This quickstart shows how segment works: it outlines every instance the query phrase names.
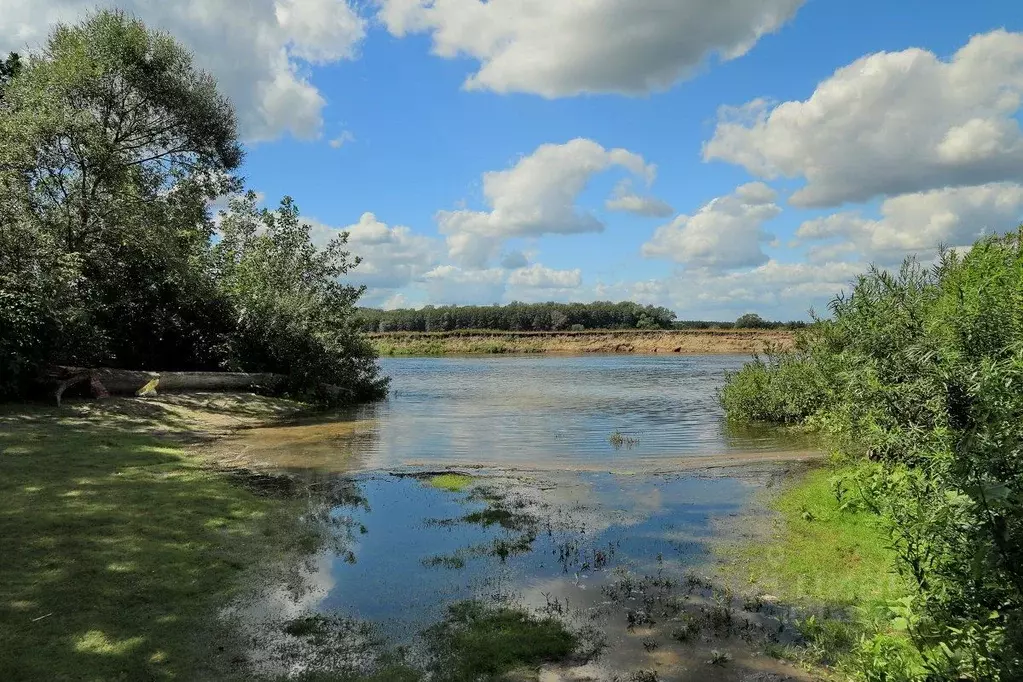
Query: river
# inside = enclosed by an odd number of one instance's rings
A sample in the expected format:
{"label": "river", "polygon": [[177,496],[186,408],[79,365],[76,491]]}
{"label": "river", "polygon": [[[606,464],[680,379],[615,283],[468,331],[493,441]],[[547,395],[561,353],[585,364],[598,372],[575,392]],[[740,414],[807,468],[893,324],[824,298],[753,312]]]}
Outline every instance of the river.
{"label": "river", "polygon": [[[769,429],[735,431],[726,424],[716,396],[725,376],[749,358],[739,356],[628,356],[383,359],[382,368],[392,379],[390,399],[320,422],[246,432],[234,446],[247,457],[261,459],[329,490],[325,513],[334,540],[302,564],[286,585],[273,585],[236,612],[251,627],[268,631],[268,623],[310,614],[325,614],[351,624],[365,624],[390,645],[416,646],[420,632],[443,617],[448,605],[464,599],[496,600],[556,613],[577,625],[596,628],[609,646],[592,679],[651,669],[662,679],[745,679],[737,674],[763,669],[769,675],[797,674],[768,666],[737,630],[721,632],[682,646],[652,622],[636,636],[635,614],[663,608],[685,584],[693,605],[722,598],[711,585],[714,545],[741,514],[757,515],[757,492],[773,484],[811,451],[809,444]],[[697,663],[712,650],[729,650],[734,665],[705,670]],[[287,638],[260,646],[268,660],[293,659],[296,654],[277,655],[297,643]],[[436,479],[436,474],[454,471],[470,478]],[[367,654],[360,649],[346,654],[354,660]]]}

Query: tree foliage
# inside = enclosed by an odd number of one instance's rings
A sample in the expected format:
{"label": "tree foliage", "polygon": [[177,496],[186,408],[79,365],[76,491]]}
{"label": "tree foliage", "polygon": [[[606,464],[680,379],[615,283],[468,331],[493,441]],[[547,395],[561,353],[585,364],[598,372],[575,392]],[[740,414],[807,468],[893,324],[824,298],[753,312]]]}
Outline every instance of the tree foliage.
{"label": "tree foliage", "polygon": [[[185,370],[268,365],[239,355],[241,346],[256,352],[256,342],[241,343],[250,320],[237,309],[246,302],[236,281],[227,282],[213,245],[216,228],[208,207],[213,199],[240,191],[241,181],[232,175],[243,159],[232,105],[218,91],[214,78],[194,66],[191,54],[165,33],[154,31],[122,11],[99,11],[77,25],[58,24],[39,53],[5,60],[0,74],[0,396],[22,396],[41,369],[52,364],[103,365],[141,369]],[[351,312],[354,300],[325,296],[331,313],[288,313],[294,342],[305,332],[306,352],[292,356],[295,363],[277,362],[274,370],[311,380],[314,370],[307,366],[312,349],[364,357],[367,350],[345,331],[328,344],[317,326],[330,314],[335,323]],[[347,270],[346,255],[333,245],[321,257],[292,260],[287,267],[309,268],[292,273],[310,283],[330,279],[332,262]],[[272,267],[266,266],[243,281],[250,286],[273,286]],[[338,368],[321,376],[339,382],[373,380],[367,373],[342,377]],[[288,233],[306,239],[302,254],[312,250],[307,234]],[[289,201],[286,210],[294,223],[298,212]]]}
{"label": "tree foliage", "polygon": [[739,329],[754,329],[767,328],[771,327],[771,323],[763,319],[760,315],[753,313],[746,313],[738,318],[734,324],[734,328]]}
{"label": "tree foliage", "polygon": [[[367,308],[359,309],[360,327],[365,332],[428,332],[466,330],[531,331],[581,331],[587,329],[729,329],[736,326],[730,322],[691,320],[678,321],[674,312],[664,307],[627,302],[596,301],[591,303],[528,303],[515,302],[505,305],[479,306],[425,306],[420,309],[383,310]],[[795,329],[806,327],[804,322],[772,322],[761,319],[760,329]]]}
{"label": "tree foliage", "polygon": [[362,308],[359,313],[361,327],[366,331],[448,331],[466,329],[482,329],[512,331],[554,331],[567,330],[576,325],[593,329],[671,328],[676,315],[666,308],[642,305],[630,302],[598,302],[591,303],[557,303],[553,302],[529,304],[517,302],[502,306],[426,306],[421,309],[404,309],[385,311]]}
{"label": "tree foliage", "polygon": [[966,255],[945,251],[934,268],[926,268],[910,258],[896,274],[875,268],[858,279],[850,295],[834,299],[831,320],[820,320],[805,332],[797,352],[750,365],[731,378],[721,397],[731,419],[801,421],[822,430],[838,450],[863,462],[854,476],[835,482],[838,497],[875,511],[885,519],[903,571],[917,589],[903,602],[893,605],[893,626],[905,632],[915,651],[911,666],[902,654],[889,657],[870,655],[891,643],[883,634],[861,645],[863,673],[873,679],[951,680],[1013,680],[1023,678],[1023,391],[1023,227],[1021,233],[979,240]]}
{"label": "tree foliage", "polygon": [[355,305],[365,288],[340,283],[338,279],[359,263],[343,250],[349,236],[344,232],[321,250],[312,244],[309,225],[300,221],[298,208],[287,196],[276,210],[258,209],[256,195],[252,192],[233,200],[220,225],[221,240],[213,248],[212,259],[220,288],[238,317],[226,347],[229,367],[241,371],[287,373],[295,386],[312,386],[321,382],[340,387],[356,398],[375,398],[384,388],[384,382],[377,378],[377,368],[371,347],[352,323]]}

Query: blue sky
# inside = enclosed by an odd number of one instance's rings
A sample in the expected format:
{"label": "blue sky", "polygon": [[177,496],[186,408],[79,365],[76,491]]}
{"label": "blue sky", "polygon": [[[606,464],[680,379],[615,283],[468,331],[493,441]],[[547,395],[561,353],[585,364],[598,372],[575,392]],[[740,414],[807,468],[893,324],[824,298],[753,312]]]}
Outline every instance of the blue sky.
{"label": "blue sky", "polygon": [[[1012,229],[1023,215],[1023,140],[1019,128],[1023,74],[1023,11],[1017,1],[679,0],[437,0],[380,0],[349,5],[337,0],[256,0],[242,13],[228,0],[127,1],[118,5],[177,35],[218,78],[238,106],[249,151],[242,173],[269,203],[291,194],[323,240],[351,225],[352,250],[366,258],[352,279],[369,283],[366,303],[385,306],[536,300],[630,299],[666,305],[685,318],[728,319],[748,310],[777,318],[803,318],[810,305],[819,308],[870,261],[890,266],[912,251],[928,259],[939,242],[967,245],[980,233]],[[50,21],[75,18],[92,5],[76,0],[16,0],[7,19],[0,18],[0,49],[19,49],[39,41]],[[625,195],[632,210],[610,210],[607,201]]]}

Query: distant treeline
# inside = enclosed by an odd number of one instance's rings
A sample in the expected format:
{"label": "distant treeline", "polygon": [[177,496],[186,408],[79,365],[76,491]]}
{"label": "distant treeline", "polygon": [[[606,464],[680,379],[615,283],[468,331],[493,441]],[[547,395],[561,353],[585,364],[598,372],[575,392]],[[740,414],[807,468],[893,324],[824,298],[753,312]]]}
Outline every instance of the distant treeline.
{"label": "distant treeline", "polygon": [[370,308],[359,308],[357,325],[365,332],[429,332],[463,330],[538,331],[580,331],[588,329],[727,329],[734,328],[791,329],[805,326],[805,322],[771,322],[751,313],[744,315],[734,322],[714,321],[676,321],[676,314],[667,308],[634,303],[598,301],[591,303],[513,303],[501,306],[426,306],[420,309],[381,310]]}

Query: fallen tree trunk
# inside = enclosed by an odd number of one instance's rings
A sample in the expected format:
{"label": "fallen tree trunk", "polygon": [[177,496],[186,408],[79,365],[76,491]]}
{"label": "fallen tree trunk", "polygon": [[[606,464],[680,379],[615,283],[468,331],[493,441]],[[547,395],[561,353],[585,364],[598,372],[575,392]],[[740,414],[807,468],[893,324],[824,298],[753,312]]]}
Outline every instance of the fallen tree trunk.
{"label": "fallen tree trunk", "polygon": [[[159,392],[196,391],[246,391],[284,384],[287,380],[286,375],[269,373],[215,372],[161,372],[99,368],[87,368],[56,366],[39,380],[51,389],[59,407],[64,392],[71,386],[88,381],[91,395],[96,398],[104,398],[110,395],[146,395]],[[333,399],[354,398],[351,388],[321,382],[318,386],[323,393]]]}
{"label": "fallen tree trunk", "polygon": [[101,398],[110,395],[135,395],[158,391],[227,391],[250,390],[285,380],[285,376],[265,373],[211,372],[157,372],[99,368],[60,367],[53,368],[41,381],[52,386],[58,406],[64,392],[73,385],[88,381],[93,397]]}

